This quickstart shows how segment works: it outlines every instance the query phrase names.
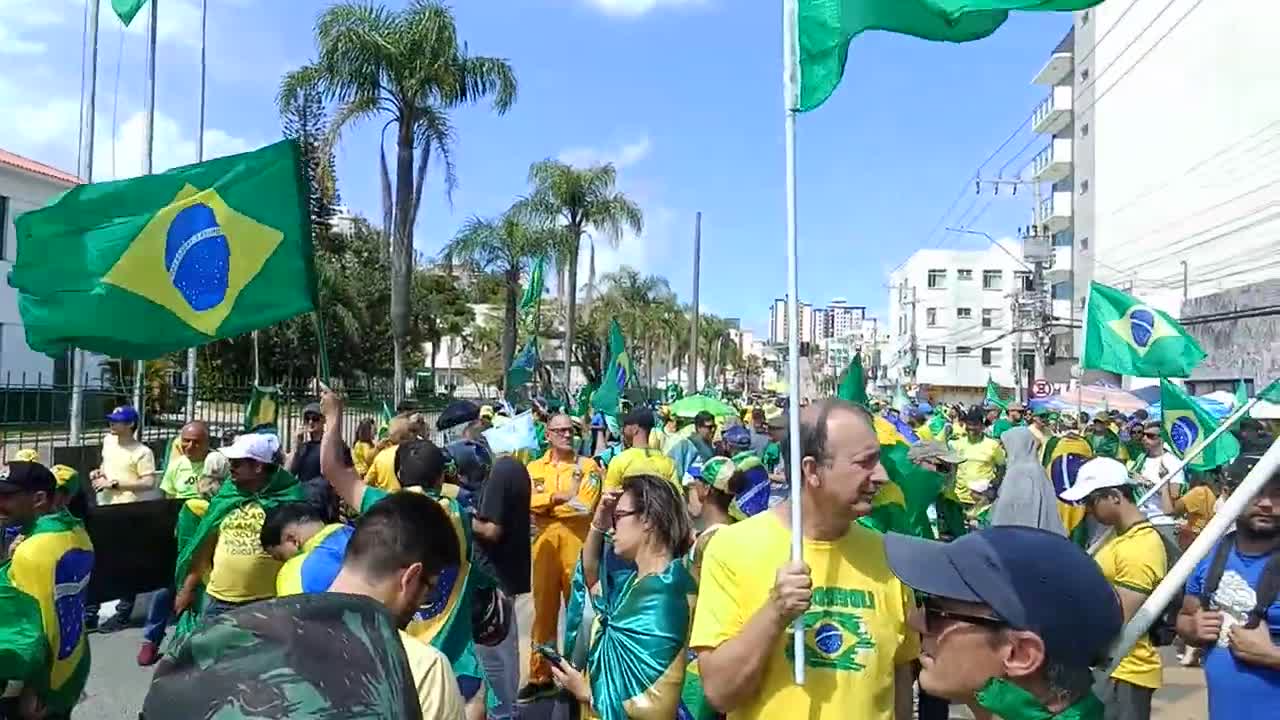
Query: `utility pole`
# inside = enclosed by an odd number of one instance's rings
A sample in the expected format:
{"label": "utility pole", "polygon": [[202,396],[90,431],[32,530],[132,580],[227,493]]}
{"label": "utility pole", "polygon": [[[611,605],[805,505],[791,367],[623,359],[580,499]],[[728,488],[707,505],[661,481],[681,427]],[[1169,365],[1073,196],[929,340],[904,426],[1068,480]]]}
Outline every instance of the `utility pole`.
{"label": "utility pole", "polygon": [[701,213],[699,210],[695,216],[694,256],[693,267],[692,312],[690,327],[690,349],[689,372],[690,392],[695,393],[699,390],[697,379],[698,359],[697,355],[698,343],[699,297]]}
{"label": "utility pole", "polygon": [[918,361],[917,336],[917,287],[913,285],[911,288],[911,317],[910,340],[910,362],[909,366],[911,379],[914,383],[917,375]]}
{"label": "utility pole", "polygon": [[1181,263],[1183,271],[1182,290],[1182,301],[1184,306],[1188,299],[1189,281],[1189,268],[1187,260],[1182,260]]}

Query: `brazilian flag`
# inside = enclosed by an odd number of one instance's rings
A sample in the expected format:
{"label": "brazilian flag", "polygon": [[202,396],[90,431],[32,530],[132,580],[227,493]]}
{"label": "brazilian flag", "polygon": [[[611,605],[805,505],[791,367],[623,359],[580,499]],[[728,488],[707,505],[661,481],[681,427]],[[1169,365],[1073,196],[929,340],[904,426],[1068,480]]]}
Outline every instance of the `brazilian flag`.
{"label": "brazilian flag", "polygon": [[316,308],[316,286],[309,214],[309,193],[296,142],[286,140],[252,152],[229,156],[144,177],[77,186],[43,208],[23,214],[17,218],[17,257],[8,281],[18,292],[18,303],[29,346],[48,355],[61,357],[71,346],[123,359],[148,359],[259,329]]}
{"label": "brazilian flag", "polygon": [[80,521],[63,510],[39,518],[31,527],[25,529],[26,537],[13,552],[12,558],[0,566],[0,685],[15,683],[34,689],[51,713],[68,714],[78,701],[87,681],[90,663],[89,648],[84,629],[85,606],[94,560],[93,546]]}
{"label": "brazilian flag", "polygon": [[[1046,443],[1043,455],[1043,461],[1054,487],[1055,494],[1059,495],[1074,485],[1080,469],[1087,461],[1095,457],[1094,450],[1090,443],[1078,435],[1051,436]],[[1086,547],[1088,539],[1088,528],[1085,522],[1086,510],[1083,504],[1065,502],[1058,499],[1057,510],[1070,539],[1081,547]]]}
{"label": "brazilian flag", "polygon": [[591,407],[608,415],[615,415],[619,413],[621,395],[625,387],[635,379],[635,371],[625,347],[625,340],[620,326],[616,320],[611,321],[609,340],[610,360],[600,387],[591,397]]}
{"label": "brazilian flag", "polygon": [[[1200,447],[1205,439],[1216,429],[1217,421],[1190,396],[1178,386],[1162,378],[1160,385],[1163,435],[1178,457],[1185,458],[1192,451]],[[1205,471],[1229,464],[1240,455],[1241,447],[1237,438],[1230,431],[1221,435],[1191,459],[1188,465],[1192,470]]]}

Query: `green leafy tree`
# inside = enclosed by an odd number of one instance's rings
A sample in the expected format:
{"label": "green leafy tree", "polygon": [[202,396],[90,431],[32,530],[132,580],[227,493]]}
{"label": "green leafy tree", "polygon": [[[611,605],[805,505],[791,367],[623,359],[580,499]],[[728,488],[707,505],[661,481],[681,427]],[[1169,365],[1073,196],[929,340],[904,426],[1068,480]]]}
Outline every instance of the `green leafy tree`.
{"label": "green leafy tree", "polygon": [[445,189],[449,193],[457,182],[451,153],[455,135],[448,113],[452,109],[490,97],[496,112],[505,113],[515,101],[518,86],[511,65],[504,59],[471,55],[459,38],[452,10],[438,0],[412,0],[403,10],[369,4],[346,2],[329,7],[318,19],[315,30],[318,55],[314,62],[284,75],[277,99],[282,108],[312,89],[337,106],[329,134],[333,142],[346,127],[364,119],[385,119],[383,130],[394,129],[396,153],[393,188],[384,153],[380,153],[385,232],[391,239],[391,319],[396,400],[403,392],[406,354],[412,346],[411,315],[414,225],[418,215],[430,160],[435,157],[444,164]]}
{"label": "green leafy tree", "polygon": [[421,330],[422,337],[431,347],[429,364],[434,375],[436,367],[436,360],[441,342],[446,337],[462,336],[474,321],[474,314],[466,294],[459,286],[455,279],[447,275],[419,270],[414,277],[414,292],[416,299],[414,307],[414,325]]}

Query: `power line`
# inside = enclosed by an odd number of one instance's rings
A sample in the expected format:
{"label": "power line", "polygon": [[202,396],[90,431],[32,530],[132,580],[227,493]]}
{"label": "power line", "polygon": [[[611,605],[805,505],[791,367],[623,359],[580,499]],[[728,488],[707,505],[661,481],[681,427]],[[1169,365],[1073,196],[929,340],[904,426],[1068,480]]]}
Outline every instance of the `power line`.
{"label": "power line", "polygon": [[[1183,243],[1206,233],[1210,233],[1261,212],[1280,207],[1280,202],[1272,201],[1253,208],[1233,218],[1215,224],[1179,238],[1163,245],[1161,251],[1166,256],[1186,252],[1221,236],[1216,236],[1208,240],[1200,241],[1186,247],[1180,247]],[[1178,219],[1167,222],[1137,236],[1129,243],[1130,247],[1138,246],[1136,240],[1159,234],[1160,230],[1185,222],[1190,221],[1258,192],[1280,184],[1280,178],[1269,183],[1197,211]],[[1135,269],[1143,265],[1144,261],[1140,260],[1132,264],[1127,264],[1129,255],[1115,262],[1124,263],[1125,270]]]}
{"label": "power line", "polygon": [[1078,65],[1086,61],[1092,56],[1099,46],[1120,24],[1131,10],[1141,2],[1141,0],[1134,0],[1130,5],[1126,7],[1105,32],[1095,40],[1093,45],[1084,56],[1079,59],[1074,61],[1074,65]]}

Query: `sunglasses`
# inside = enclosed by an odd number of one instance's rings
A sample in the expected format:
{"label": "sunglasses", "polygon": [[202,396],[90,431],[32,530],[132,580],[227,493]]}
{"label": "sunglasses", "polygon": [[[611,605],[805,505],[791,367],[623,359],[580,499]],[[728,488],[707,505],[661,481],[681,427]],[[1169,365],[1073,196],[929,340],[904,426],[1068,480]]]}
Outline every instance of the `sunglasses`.
{"label": "sunglasses", "polygon": [[613,520],[615,524],[622,518],[638,515],[640,511],[636,510],[631,510],[615,509],[613,513]]}
{"label": "sunglasses", "polygon": [[992,616],[967,613],[947,610],[941,607],[934,602],[926,600],[923,606],[926,633],[939,634],[946,628],[938,623],[945,622],[960,622],[992,629],[1006,628],[1009,624],[998,618]]}
{"label": "sunglasses", "polygon": [[568,434],[572,432],[572,427],[559,427],[555,428],[549,427],[546,430],[547,433],[556,434]]}

